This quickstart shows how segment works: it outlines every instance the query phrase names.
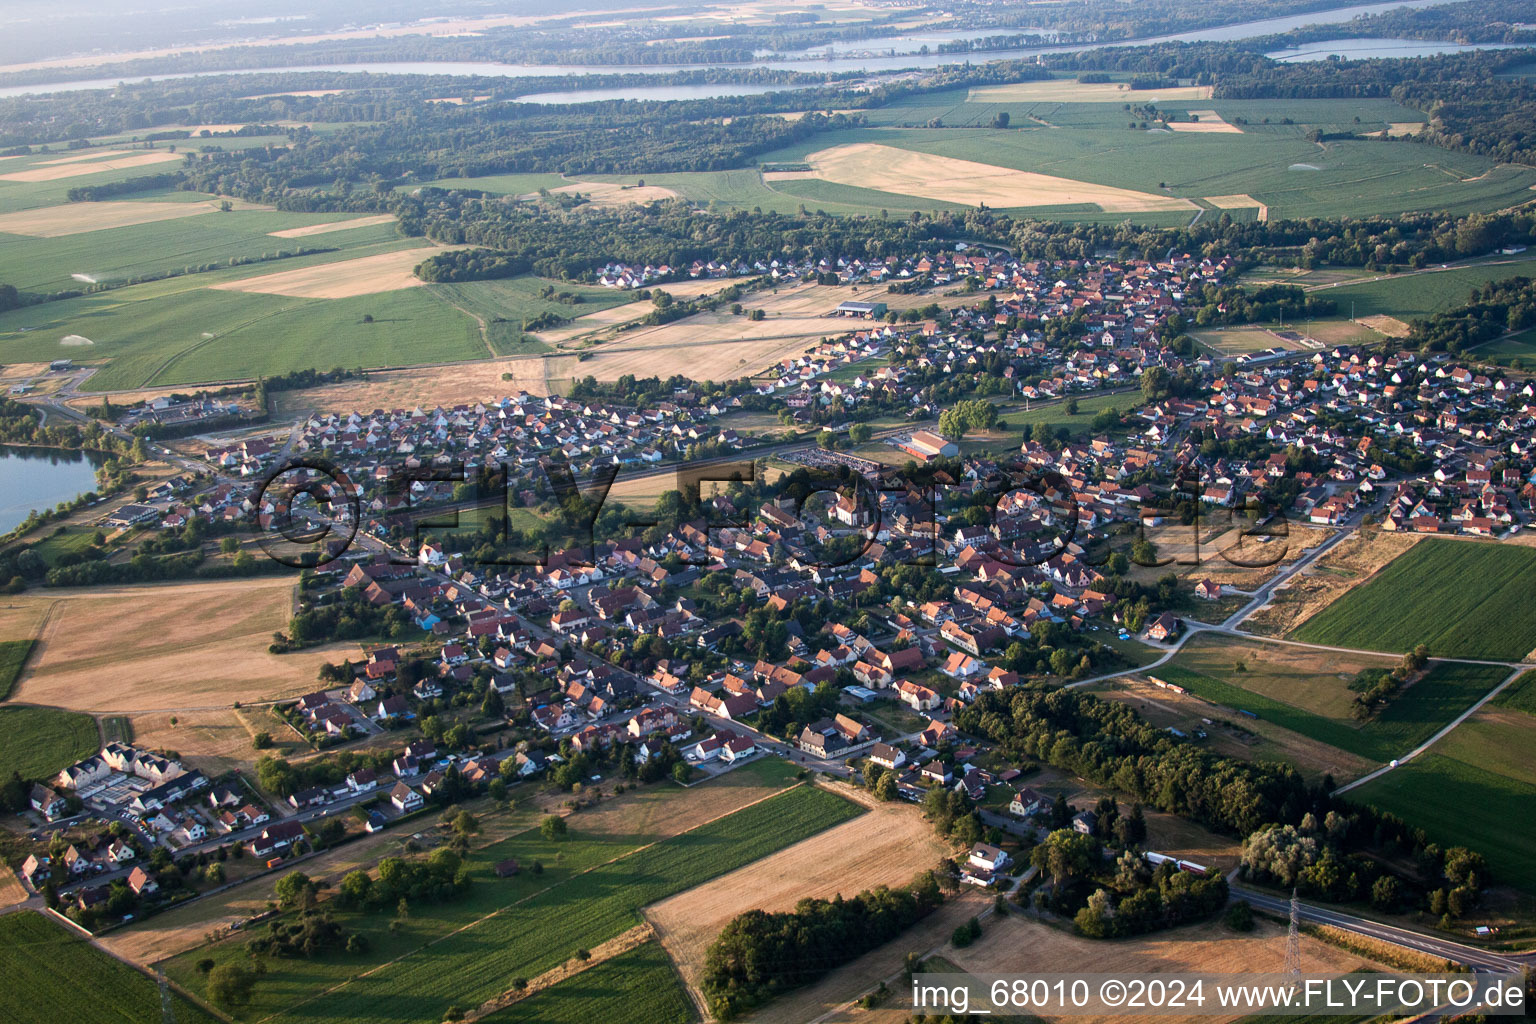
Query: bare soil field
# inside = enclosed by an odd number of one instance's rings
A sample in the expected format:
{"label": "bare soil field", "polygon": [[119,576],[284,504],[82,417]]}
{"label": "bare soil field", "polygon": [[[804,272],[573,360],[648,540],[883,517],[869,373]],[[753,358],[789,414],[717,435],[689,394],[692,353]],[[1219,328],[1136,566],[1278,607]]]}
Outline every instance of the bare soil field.
{"label": "bare soil field", "polygon": [[1062,205],[1091,203],[1108,212],[1136,212],[1196,209],[1189,200],[1095,184],[1060,177],[879,145],[863,143],[837,146],[810,154],[805,161],[813,168],[812,176],[828,181],[937,200],[1001,208]]}
{"label": "bare soil field", "polygon": [[1386,315],[1372,315],[1358,318],[1358,322],[1387,337],[1394,338],[1406,337],[1410,332],[1410,326],[1400,319]]}
{"label": "bare soil field", "polygon": [[[272,396],[274,417],[288,419],[314,411],[367,411],[455,404],[494,400],[523,391],[542,396],[548,393],[542,356],[525,356],[471,363],[386,371],[371,371],[365,380],[346,381],[303,390],[275,392]],[[502,374],[511,374],[511,379],[503,381]]]}
{"label": "bare soil field", "polygon": [[[0,215],[0,232],[31,237],[59,237],[108,229],[201,215],[219,210],[219,201],[211,200],[207,202],[149,202],[115,201],[68,204],[15,212]],[[259,205],[231,200],[238,209],[267,209]]]}
{"label": "bare soil field", "polygon": [[1132,92],[1128,84],[1115,82],[1087,84],[1068,79],[1057,79],[998,85],[972,87],[967,98],[973,102],[1003,103],[1008,102],[1123,102],[1132,98],[1145,102],[1209,99],[1214,92],[1211,86],[1176,87]]}
{"label": "bare soil field", "polygon": [[414,274],[415,267],[437,250],[429,246],[385,253],[349,260],[246,278],[209,286],[214,289],[305,298],[347,298],[422,286],[426,283]]}
{"label": "bare soil field", "polygon": [[605,183],[578,181],[550,190],[556,193],[574,194],[579,193],[596,206],[614,206],[645,203],[657,200],[676,198],[677,192],[660,186],[626,186],[615,183]]}
{"label": "bare soil field", "polygon": [[1350,588],[1362,582],[1421,539],[1416,535],[1371,530],[1368,535],[1357,532],[1344,540],[1315,563],[1277,589],[1270,602],[1256,611],[1244,624],[1244,629],[1259,635],[1282,636],[1330,604]]}
{"label": "bare soil field", "polygon": [[394,222],[394,215],[384,214],[287,229],[267,233],[272,237],[290,238],[303,237]]}
{"label": "bare soil field", "polygon": [[1258,527],[1239,519],[1241,525],[1229,526],[1220,516],[1223,510],[1212,510],[1197,539],[1193,527],[1175,523],[1146,527],[1145,534],[1157,547],[1157,560],[1172,559],[1168,564],[1155,567],[1135,566],[1132,571],[1137,578],[1154,579],[1170,572],[1187,581],[1196,582],[1208,578],[1218,583],[1245,591],[1256,589],[1281,569],[1327,538],[1329,531],[1294,523],[1276,525],[1268,540],[1243,531],[1258,531]]}
{"label": "bare soil field", "polygon": [[183,155],[163,150],[138,152],[133,155],[93,161],[81,157],[81,162],[55,164],[51,166],[41,165],[24,170],[0,174],[0,180],[24,182],[45,182],[98,173],[102,171],[128,169],[152,164],[181,161]]}
{"label": "bare soil field", "polygon": [[45,613],[36,652],[16,691],[16,700],[90,712],[132,713],[227,708],[237,701],[248,703],[293,696],[314,688],[319,665],[356,652],[356,644],[337,644],[278,656],[267,652],[273,631],[284,628],[291,614],[292,580],[278,579],[108,587],[14,599],[14,603],[39,602]]}
{"label": "bare soil field", "polygon": [[848,896],[880,885],[899,886],[932,867],[949,852],[915,806],[872,802],[852,787],[834,784],[830,788],[869,807],[867,813],[714,880],[645,908],[644,913],[690,988],[697,994],[707,947],[731,917],[750,909],[781,911],[791,909],[800,899]]}
{"label": "bare soil field", "polygon": [[131,716],[134,739],[150,749],[177,751],[186,763],[212,777],[237,769],[250,770],[259,752],[252,747],[253,732],[247,729],[238,711],[231,708],[201,711],[163,712]]}
{"label": "bare soil field", "polygon": [[1241,134],[1241,129],[1237,126],[1227,122],[1214,110],[1189,110],[1189,114],[1194,117],[1198,117],[1198,121],[1174,121],[1166,122],[1174,131],[1184,133],[1226,133]]}

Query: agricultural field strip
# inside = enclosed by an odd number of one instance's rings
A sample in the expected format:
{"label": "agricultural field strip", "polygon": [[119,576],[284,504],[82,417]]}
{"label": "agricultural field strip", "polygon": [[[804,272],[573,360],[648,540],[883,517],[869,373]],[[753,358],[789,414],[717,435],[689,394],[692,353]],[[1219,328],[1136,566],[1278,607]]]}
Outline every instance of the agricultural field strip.
{"label": "agricultural field strip", "polygon": [[1529,581],[1536,572],[1536,550],[1456,541],[1429,541],[1416,546],[1309,619],[1291,634],[1298,640],[1344,647],[1367,642],[1378,648],[1402,652],[1420,643],[1427,644],[1433,656],[1520,659],[1536,648],[1536,603],[1529,602]]}
{"label": "agricultural field strip", "polygon": [[693,1009],[660,945],[652,941],[620,954],[532,996],[480,1018],[488,1024],[592,1024],[684,1024],[693,1019]]}
{"label": "agricultural field strip", "polygon": [[[282,1009],[267,1019],[308,1022],[392,1019],[385,1008],[401,991],[429,993],[447,983],[459,1000],[478,1004],[501,993],[516,974],[530,975],[553,966],[579,948],[588,948],[639,923],[639,908],[734,869],[861,813],[863,809],[821,789],[800,785],[675,836],[635,849],[498,909],[415,950]],[[294,1011],[344,990],[350,990],[347,1005],[330,1016],[324,1006],[312,1006],[302,1014]],[[394,968],[385,987],[359,993],[387,967]],[[454,946],[470,946],[487,951],[475,957],[455,956]],[[538,933],[540,926],[551,930],[544,943],[516,942]],[[567,904],[574,890],[580,890],[575,908]],[[522,918],[515,911],[534,907],[534,914]],[[798,818],[792,806],[781,812],[782,805],[800,805]]]}
{"label": "agricultural field strip", "polygon": [[[72,1024],[120,1024],[161,1019],[161,999],[154,982],[118,960],[97,949],[35,911],[23,911],[0,918],[0,970],[6,981],[0,988],[0,1020],[13,1021],[36,1020],[41,1007],[47,1007],[52,1020],[67,1020]],[[175,1019],[181,1024],[215,1024],[216,1019],[179,994],[173,995]]]}

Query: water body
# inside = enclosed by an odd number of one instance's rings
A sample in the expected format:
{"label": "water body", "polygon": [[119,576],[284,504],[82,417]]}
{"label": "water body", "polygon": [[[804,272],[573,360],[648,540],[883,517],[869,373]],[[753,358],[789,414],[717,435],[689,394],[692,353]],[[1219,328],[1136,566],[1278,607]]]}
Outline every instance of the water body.
{"label": "water body", "polygon": [[771,92],[794,91],[812,86],[759,85],[730,83],[683,85],[580,90],[535,93],[516,97],[514,103],[573,104],[619,99],[664,101],[704,99],[726,96],[758,95]]}
{"label": "water body", "polygon": [[[389,61],[166,74],[131,78],[102,78],[0,88],[0,98],[34,93],[116,88],[123,81],[159,81],[223,75],[291,74],[323,72],[496,77],[510,79],[578,75],[655,74],[723,68],[761,68],[786,71],[876,74],[897,71],[1032,57],[1040,54],[1092,48],[1093,43],[1077,43],[1069,45],[1041,46],[967,54],[913,53],[879,56],[772,58],[739,64],[657,65],[515,65],[492,62]],[[1107,46],[1131,46],[1170,41],[1229,41],[1282,32],[1307,24],[1331,24],[1400,7],[1429,7],[1468,0],[1395,0],[1290,16],[1250,21],[1188,32],[1101,44]],[[842,45],[867,51],[876,43],[887,49],[920,48],[929,34],[921,32]],[[710,96],[746,95],[769,90],[760,87],[724,83],[711,87]],[[953,38],[979,38],[1011,31],[1006,29],[965,30]],[[616,98],[607,90],[592,99]],[[1350,40],[1355,45],[1368,45],[1372,40]],[[635,90],[622,91],[626,97]]]}
{"label": "water body", "polygon": [[96,489],[95,470],[107,460],[100,453],[0,445],[0,533],[7,533],[24,521],[32,510],[41,511]]}
{"label": "water body", "polygon": [[1488,43],[1484,44],[1465,44],[1404,39],[1355,39],[1326,40],[1306,44],[1300,47],[1269,52],[1265,55],[1277,61],[1287,63],[1317,61],[1337,57],[1348,59],[1422,57],[1480,49],[1500,49],[1517,48],[1517,44]]}

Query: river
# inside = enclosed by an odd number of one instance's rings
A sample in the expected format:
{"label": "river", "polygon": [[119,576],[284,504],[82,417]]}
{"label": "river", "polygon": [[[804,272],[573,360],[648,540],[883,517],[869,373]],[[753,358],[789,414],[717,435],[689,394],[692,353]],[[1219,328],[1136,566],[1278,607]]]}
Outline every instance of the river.
{"label": "river", "polygon": [[[836,44],[850,50],[866,51],[877,48],[886,52],[824,57],[825,46],[796,57],[780,55],[738,64],[582,65],[573,64],[525,65],[484,62],[383,61],[276,67],[243,70],[177,73],[136,77],[130,81],[172,80],[219,75],[299,74],[320,72],[370,74],[468,76],[516,79],[555,76],[634,74],[662,74],[723,68],[750,68],[819,73],[858,73],[879,74],[912,69],[931,69],[946,65],[1033,57],[1040,54],[1092,48],[1089,43],[994,50],[967,54],[900,52],[906,47],[917,49],[939,36],[950,39],[979,38],[1011,33],[1028,33],[1030,29],[987,28],[971,30],[915,31],[906,35]],[[1228,41],[1283,32],[1308,24],[1335,24],[1361,15],[1406,7],[1439,6],[1468,0],[1395,0],[1310,13],[1249,21],[1187,32],[1101,44],[1108,46],[1129,46],[1171,41]],[[124,78],[99,78],[0,88],[0,98],[37,93],[115,88]],[[689,86],[686,94],[674,96],[653,95],[647,98],[695,98],[755,94],[771,90],[762,86],[724,83],[703,87]],[[635,95],[639,87],[609,90],[587,90],[586,100],[625,98]],[[1347,40],[1352,46],[1367,47],[1374,42],[1402,42],[1406,41]]]}
{"label": "river", "polygon": [[0,533],[7,533],[24,521],[32,510],[41,511],[95,489],[97,485],[95,471],[106,459],[104,455],[58,449],[21,447],[0,444]]}

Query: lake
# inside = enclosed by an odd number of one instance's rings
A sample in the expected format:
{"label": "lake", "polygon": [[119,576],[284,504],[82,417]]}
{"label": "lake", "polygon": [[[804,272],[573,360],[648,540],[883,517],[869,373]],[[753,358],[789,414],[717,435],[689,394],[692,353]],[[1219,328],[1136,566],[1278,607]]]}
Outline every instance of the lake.
{"label": "lake", "polygon": [[19,447],[0,444],[0,533],[7,533],[24,521],[32,510],[41,511],[95,489],[97,485],[95,470],[106,461],[106,456],[94,452],[86,453],[59,449]]}
{"label": "lake", "polygon": [[[1289,16],[1254,20],[1187,32],[1101,44],[1083,43],[986,51],[968,54],[898,53],[894,55],[848,55],[830,58],[805,54],[798,58],[781,56],[735,64],[667,65],[519,65],[488,62],[381,61],[139,76],[128,78],[100,78],[32,85],[0,87],[0,98],[34,93],[110,89],[125,81],[175,80],[218,75],[294,74],[324,72],[492,77],[517,79],[553,76],[636,74],[661,74],[717,68],[756,68],[813,73],[881,73],[1032,57],[1040,54],[1112,46],[1131,46],[1170,41],[1226,41],[1273,34],[1310,24],[1335,24],[1361,15],[1405,7],[1439,6],[1468,0],[1397,0]],[[940,35],[950,39],[979,38],[1031,29],[918,30],[906,35],[837,44],[847,49],[915,49]],[[723,83],[710,87],[705,96],[751,95],[770,90],[765,87]],[[621,89],[593,91],[588,100],[633,97],[641,86]],[[1350,40],[1355,45],[1368,45],[1372,40]],[[824,53],[823,46],[811,53]]]}

